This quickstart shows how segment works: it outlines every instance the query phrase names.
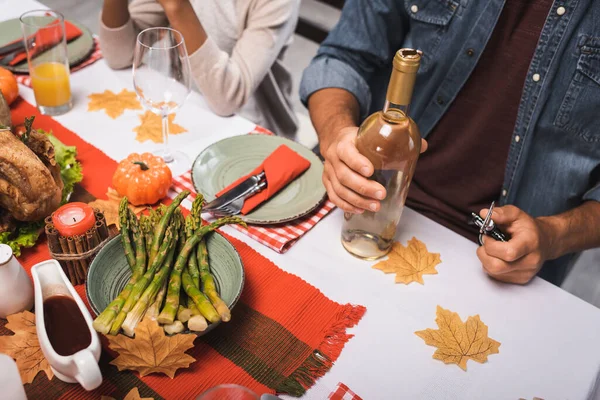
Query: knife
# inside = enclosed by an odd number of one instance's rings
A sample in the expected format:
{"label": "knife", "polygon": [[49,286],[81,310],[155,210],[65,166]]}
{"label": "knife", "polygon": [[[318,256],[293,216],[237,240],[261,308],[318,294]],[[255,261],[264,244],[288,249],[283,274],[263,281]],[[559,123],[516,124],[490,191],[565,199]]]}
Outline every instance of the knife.
{"label": "knife", "polygon": [[7,54],[19,51],[24,51],[25,49],[25,45],[23,40],[22,39],[6,45],[2,47],[0,47],[0,56],[3,56]]}
{"label": "knife", "polygon": [[202,208],[202,212],[218,209],[229,204],[237,199],[242,196],[243,196],[262,180],[265,178],[265,173],[261,171],[261,173],[251,176],[212,201],[207,204]]}

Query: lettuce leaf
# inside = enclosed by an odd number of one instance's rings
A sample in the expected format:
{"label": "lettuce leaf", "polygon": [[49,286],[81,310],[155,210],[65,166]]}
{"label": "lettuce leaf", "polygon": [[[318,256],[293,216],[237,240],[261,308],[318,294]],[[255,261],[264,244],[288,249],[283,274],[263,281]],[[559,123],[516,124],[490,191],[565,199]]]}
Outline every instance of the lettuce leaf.
{"label": "lettuce leaf", "polygon": [[49,139],[53,145],[55,150],[55,158],[61,169],[61,175],[64,185],[62,200],[63,205],[66,202],[69,196],[73,191],[74,185],[83,179],[83,172],[81,164],[76,160],[77,150],[75,146],[66,146],[50,133],[48,133]]}
{"label": "lettuce leaf", "polygon": [[0,233],[0,243],[9,245],[16,257],[21,256],[21,247],[34,247],[44,225],[43,219],[42,221],[23,223],[21,223],[17,229],[17,234],[15,235],[9,232]]}
{"label": "lettuce leaf", "polygon": [[[76,159],[77,151],[75,146],[66,146],[50,133],[45,132],[48,136],[55,149],[55,159],[60,167],[62,180],[64,185],[61,204],[66,203],[68,198],[74,189],[74,185],[83,179],[82,165]],[[9,245],[16,257],[20,256],[22,247],[33,247],[38,239],[44,225],[43,220],[35,222],[20,222],[15,232],[8,232],[0,233],[0,243]]]}

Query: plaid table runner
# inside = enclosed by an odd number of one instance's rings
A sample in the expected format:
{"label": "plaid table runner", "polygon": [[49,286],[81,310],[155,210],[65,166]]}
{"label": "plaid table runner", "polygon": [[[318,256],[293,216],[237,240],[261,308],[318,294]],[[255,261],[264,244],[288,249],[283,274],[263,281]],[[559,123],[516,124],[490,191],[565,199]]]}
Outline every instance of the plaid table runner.
{"label": "plaid table runner", "polygon": [[[346,333],[346,329],[358,323],[366,310],[361,306],[339,304],[330,300],[318,290],[298,277],[284,271],[240,240],[228,237],[240,254],[245,267],[246,281],[241,300],[233,311],[232,321],[219,327],[206,337],[198,339],[190,353],[197,361],[187,369],[179,371],[173,380],[165,376],[153,375],[141,378],[137,373],[126,371],[120,373],[109,363],[114,354],[105,346],[100,366],[104,376],[103,385],[93,392],[86,392],[78,385],[66,384],[55,378],[48,382],[44,374],[39,374],[32,384],[24,385],[29,399],[97,399],[102,395],[121,399],[135,386],[143,397],[174,399],[192,399],[209,388],[221,383],[236,383],[247,387],[258,393],[285,393],[300,397],[320,376],[328,371],[343,349],[344,345],[352,336]],[[89,198],[104,197],[116,165],[115,161],[49,117],[39,115],[35,107],[19,99],[13,110],[13,123],[20,124],[26,116],[36,115],[34,127],[52,131],[64,144],[77,146],[79,159],[84,169],[84,179],[81,184]],[[46,242],[42,239],[35,248],[24,250],[20,260],[28,272],[35,263],[49,258]],[[0,319],[0,335],[11,334],[4,326],[5,321]],[[86,301],[84,284],[75,287],[82,298]]]}
{"label": "plaid table runner", "polygon": [[[83,61],[70,69],[70,73],[77,71],[86,67],[92,64],[103,57],[102,56],[98,38],[95,34],[93,37],[94,43],[94,49],[88,58]],[[17,82],[31,88],[31,77],[27,74],[15,74]]]}

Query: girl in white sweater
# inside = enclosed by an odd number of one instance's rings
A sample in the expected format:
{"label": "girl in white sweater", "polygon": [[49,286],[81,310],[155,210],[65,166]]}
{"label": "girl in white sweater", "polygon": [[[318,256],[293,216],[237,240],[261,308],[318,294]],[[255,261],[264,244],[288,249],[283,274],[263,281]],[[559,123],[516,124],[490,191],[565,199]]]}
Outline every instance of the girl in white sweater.
{"label": "girl in white sweater", "polygon": [[290,72],[282,63],[283,55],[293,36],[297,20],[300,0],[134,0],[128,5],[128,0],[104,0],[101,20],[100,39],[103,54],[109,66],[113,68],[131,67],[137,34],[148,27],[171,26],[183,34],[190,60],[192,75],[198,88],[213,111],[218,115],[225,116],[237,113],[281,135],[294,139],[297,128],[297,122],[291,103],[292,78]]}

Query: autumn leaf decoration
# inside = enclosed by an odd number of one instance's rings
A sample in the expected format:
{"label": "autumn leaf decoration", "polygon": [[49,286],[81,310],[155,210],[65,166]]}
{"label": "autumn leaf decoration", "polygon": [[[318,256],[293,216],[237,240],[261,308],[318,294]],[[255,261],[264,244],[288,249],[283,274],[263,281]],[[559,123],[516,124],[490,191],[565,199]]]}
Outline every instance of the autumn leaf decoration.
{"label": "autumn leaf decoration", "polygon": [[120,370],[137,370],[142,377],[153,373],[162,373],[173,379],[177,370],[181,368],[186,368],[196,360],[184,352],[193,347],[196,334],[180,334],[167,337],[156,321],[146,318],[135,328],[135,335],[133,339],[121,334],[116,336],[108,336],[110,348],[120,354],[111,363]]}
{"label": "autumn leaf decoration", "polygon": [[138,110],[142,109],[135,92],[130,91],[123,89],[120,93],[116,94],[110,90],[106,90],[102,93],[95,93],[88,96],[90,100],[88,107],[88,111],[94,111],[105,110],[106,113],[110,118],[115,119],[123,114],[126,109],[134,110]]}
{"label": "autumn leaf decoration", "polygon": [[470,359],[482,363],[487,362],[487,355],[499,353],[500,343],[488,337],[488,328],[480,319],[479,315],[471,316],[463,323],[458,314],[438,306],[436,323],[440,329],[428,329],[414,333],[424,340],[426,344],[437,347],[437,349],[432,358],[440,360],[447,364],[456,364],[465,371],[467,370],[467,361]]}
{"label": "autumn leaf decoration", "polygon": [[37,374],[42,370],[50,381],[54,377],[53,373],[41,350],[37,335],[35,323],[35,315],[27,310],[21,313],[7,316],[8,323],[4,326],[15,333],[11,336],[0,336],[0,353],[4,353],[15,359],[23,384],[32,383]]}
{"label": "autumn leaf decoration", "polygon": [[395,282],[407,284],[414,282],[424,284],[423,277],[424,274],[437,274],[436,265],[441,263],[440,253],[430,253],[424,243],[414,237],[408,243],[406,247],[398,242],[394,243],[389,254],[389,258],[374,265],[373,268],[380,270],[387,274],[392,273],[396,273]]}
{"label": "autumn leaf decoration", "polygon": [[[108,188],[106,195],[108,199],[107,200],[97,199],[87,204],[92,207],[99,209],[104,215],[108,226],[115,224],[119,230],[120,229],[118,211],[120,202],[122,198],[113,188]],[[129,208],[138,216],[147,207],[143,206],[136,206],[129,204]]]}
{"label": "autumn leaf decoration", "polygon": [[[149,140],[153,141],[155,143],[163,143],[162,126],[162,120],[160,116],[149,111],[147,111],[143,114],[139,115],[140,121],[140,125],[134,128],[133,131],[136,132],[136,141],[143,142]],[[173,135],[182,133],[188,131],[180,125],[174,123],[175,114],[169,114],[168,117],[169,134]]]}

